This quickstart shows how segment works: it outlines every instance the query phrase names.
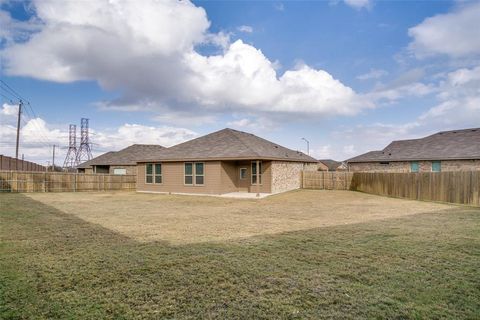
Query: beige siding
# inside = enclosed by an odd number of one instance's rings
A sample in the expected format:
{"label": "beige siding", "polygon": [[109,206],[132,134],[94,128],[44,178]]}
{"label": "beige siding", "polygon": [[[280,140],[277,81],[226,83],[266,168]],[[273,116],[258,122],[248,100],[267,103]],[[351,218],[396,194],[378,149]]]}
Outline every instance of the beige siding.
{"label": "beige siding", "polygon": [[204,169],[205,173],[204,184],[203,186],[190,186],[184,184],[184,162],[166,162],[162,163],[162,184],[145,184],[145,163],[138,164],[137,175],[137,191],[163,192],[182,193],[218,194],[224,193],[221,187],[221,165],[220,161],[206,161]]}
{"label": "beige siding", "polygon": [[234,192],[235,192],[239,191],[237,185],[238,178],[237,175],[237,167],[234,162],[222,162],[221,165],[221,184],[223,193]]}
{"label": "beige siding", "polygon": [[[353,172],[411,172],[410,165],[411,167],[411,162],[403,161],[405,162],[391,162],[388,164],[381,164],[377,162],[361,163],[349,163],[349,170]],[[441,162],[441,171],[471,171],[480,170],[480,160],[445,160]],[[418,161],[419,165],[419,172],[431,172],[432,166],[432,161]]]}

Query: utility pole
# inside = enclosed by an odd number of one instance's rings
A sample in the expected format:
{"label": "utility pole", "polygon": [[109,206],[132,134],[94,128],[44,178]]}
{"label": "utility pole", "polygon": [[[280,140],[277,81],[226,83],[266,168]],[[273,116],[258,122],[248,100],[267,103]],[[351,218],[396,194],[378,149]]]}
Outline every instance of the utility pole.
{"label": "utility pole", "polygon": [[19,151],[19,147],[20,129],[21,118],[22,108],[23,103],[21,99],[19,102],[18,114],[17,123],[16,146],[16,155],[15,157],[17,161],[17,168],[15,169],[18,169],[18,162],[19,158],[18,157]]}
{"label": "utility pole", "polygon": [[55,171],[55,150],[56,146],[54,143],[53,147],[52,162],[52,172]]}
{"label": "utility pole", "polygon": [[307,143],[307,155],[309,155],[309,141],[305,138],[300,138],[303,140]]}

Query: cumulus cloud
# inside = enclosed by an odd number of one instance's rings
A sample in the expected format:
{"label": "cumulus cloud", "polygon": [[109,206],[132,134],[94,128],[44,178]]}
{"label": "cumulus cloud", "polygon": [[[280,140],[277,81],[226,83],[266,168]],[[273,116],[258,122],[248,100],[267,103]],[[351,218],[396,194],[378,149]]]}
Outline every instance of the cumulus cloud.
{"label": "cumulus cloud", "polygon": [[237,28],[238,31],[248,33],[252,33],[253,31],[253,27],[246,25],[242,25]]}
{"label": "cumulus cloud", "polygon": [[[91,141],[94,143],[92,149],[95,156],[105,152],[119,150],[135,143],[146,144],[158,144],[168,147],[189,140],[198,136],[197,133],[191,130],[179,127],[159,126],[148,126],[137,124],[129,124],[127,123],[115,128],[100,130],[91,129]],[[67,124],[57,125],[50,124],[40,118],[28,119],[22,123],[20,142],[20,153],[25,155],[25,159],[38,162],[44,164],[51,159],[52,151],[52,145],[54,144],[58,147],[56,151],[57,159],[56,164],[61,165],[66,154],[68,139]],[[3,154],[10,156],[14,156],[15,152],[16,132],[16,114],[18,106],[6,104],[3,104],[0,114],[0,144]]]}
{"label": "cumulus cloud", "polygon": [[370,0],[344,0],[345,4],[351,7],[356,9],[369,8],[371,7],[372,3]]}
{"label": "cumulus cloud", "polygon": [[[229,35],[224,33],[213,34],[208,31],[210,23],[204,10],[188,1],[106,1],[84,2],[43,0],[33,2],[37,19],[42,22],[41,31],[31,34],[28,40],[9,45],[1,52],[5,71],[9,74],[60,82],[69,82],[81,80],[93,80],[98,82],[103,89],[122,91],[122,96],[112,101],[105,101],[98,103],[104,108],[136,110],[144,108],[147,102],[149,110],[184,112],[189,112],[200,116],[206,113],[238,112],[289,113],[320,115],[352,115],[374,105],[324,70],[315,69],[306,65],[277,74],[276,63],[271,61],[258,49],[240,40],[230,43]],[[198,46],[213,45],[220,49],[220,54],[206,55],[199,53]]]}
{"label": "cumulus cloud", "polygon": [[388,75],[388,71],[381,69],[371,69],[370,71],[364,74],[357,76],[356,78],[360,80],[365,80],[378,79]]}
{"label": "cumulus cloud", "polygon": [[437,15],[426,19],[418,25],[409,29],[409,34],[413,39],[409,46],[410,51],[420,58],[440,54],[456,58],[480,54],[480,28],[478,27],[480,16],[480,2],[476,1],[461,6],[451,13]]}

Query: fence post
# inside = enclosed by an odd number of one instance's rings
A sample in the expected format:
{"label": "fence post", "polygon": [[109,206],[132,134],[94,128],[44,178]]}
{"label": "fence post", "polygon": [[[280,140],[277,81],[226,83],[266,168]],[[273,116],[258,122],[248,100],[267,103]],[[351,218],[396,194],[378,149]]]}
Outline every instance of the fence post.
{"label": "fence post", "polygon": [[47,192],[47,174],[48,173],[44,172],[44,192]]}
{"label": "fence post", "polygon": [[77,173],[74,173],[74,184],[73,191],[76,192],[77,192]]}

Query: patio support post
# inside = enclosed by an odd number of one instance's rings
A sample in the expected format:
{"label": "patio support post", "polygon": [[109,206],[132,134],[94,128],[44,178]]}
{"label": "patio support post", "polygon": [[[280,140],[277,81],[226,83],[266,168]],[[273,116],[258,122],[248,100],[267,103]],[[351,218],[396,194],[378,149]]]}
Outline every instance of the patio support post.
{"label": "patio support post", "polygon": [[256,160],[256,186],[257,192],[256,196],[259,197],[260,195],[260,171],[259,160]]}

